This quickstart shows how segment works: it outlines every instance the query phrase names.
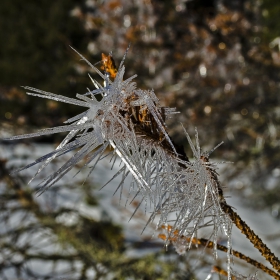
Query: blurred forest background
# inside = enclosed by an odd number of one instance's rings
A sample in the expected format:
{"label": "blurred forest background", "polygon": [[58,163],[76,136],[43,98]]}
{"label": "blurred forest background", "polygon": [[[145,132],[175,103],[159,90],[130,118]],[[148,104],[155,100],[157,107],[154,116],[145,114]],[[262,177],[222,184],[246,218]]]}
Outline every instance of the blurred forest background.
{"label": "blurred forest background", "polygon": [[[259,211],[267,208],[278,224],[280,217],[280,71],[280,2],[276,0],[208,0],[175,0],[171,1],[155,0],[84,0],[36,1],[2,0],[0,7],[0,137],[30,132],[42,128],[61,125],[63,121],[80,112],[78,107],[27,96],[21,86],[29,86],[71,97],[85,93],[92,85],[87,73],[92,71],[68,46],[73,47],[93,63],[100,61],[102,52],[107,53],[111,51],[118,66],[129,44],[131,45],[126,61],[126,77],[137,74],[137,86],[146,89],[153,88],[164,105],[175,107],[182,113],[168,124],[170,133],[177,143],[184,145],[190,155],[180,122],[192,136],[196,126],[203,150],[210,150],[220,142],[225,142],[213,155],[218,159],[235,162],[223,172],[223,182],[230,194],[239,196],[244,204]],[[95,220],[80,215],[77,224],[69,226],[59,222],[58,216],[75,210],[62,206],[48,208],[47,198],[41,198],[40,203],[27,185],[27,177],[10,177],[8,159],[0,154],[1,220],[10,225],[0,231],[2,256],[0,260],[0,279],[51,279],[62,276],[66,279],[129,279],[195,279],[195,272],[184,259],[164,250],[142,256],[127,257],[127,246],[121,228],[110,220]],[[56,253],[34,252],[34,246],[38,249],[39,245],[31,241],[24,242],[22,236],[47,231],[50,239],[64,249]],[[51,262],[53,274],[42,275],[32,264],[36,261]],[[97,206],[98,200],[92,193],[90,184],[85,184],[82,190],[86,203]],[[56,135],[51,137],[33,138],[36,143],[57,143],[64,136]],[[23,225],[19,227],[11,220],[13,216],[24,215]],[[70,264],[64,272],[56,271],[58,261]],[[141,246],[136,242],[133,246],[162,247],[150,241]],[[16,144],[1,141],[0,145],[4,149]],[[59,187],[50,191],[48,197],[57,195]],[[18,144],[32,145],[29,139]],[[79,184],[62,188],[81,188]],[[199,260],[207,265],[208,258]],[[87,273],[94,271],[93,276]]]}

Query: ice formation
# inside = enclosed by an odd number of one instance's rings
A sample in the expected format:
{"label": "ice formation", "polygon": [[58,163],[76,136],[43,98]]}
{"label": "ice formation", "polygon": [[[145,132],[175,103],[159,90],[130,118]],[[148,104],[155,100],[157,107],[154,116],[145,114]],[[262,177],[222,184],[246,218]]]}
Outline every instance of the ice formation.
{"label": "ice formation", "polygon": [[[183,151],[177,148],[167,133],[165,121],[177,113],[175,108],[161,107],[153,90],[140,90],[133,81],[136,75],[124,80],[125,68],[122,61],[113,82],[107,72],[103,73],[81,56],[101,77],[104,82],[103,86],[95,80],[91,79],[95,88],[83,95],[77,94],[76,99],[51,93],[29,87],[25,87],[29,92],[27,94],[80,106],[85,108],[85,112],[67,120],[63,126],[45,129],[34,133],[11,137],[7,140],[13,140],[64,132],[68,132],[68,134],[57,148],[52,152],[38,159],[32,163],[16,171],[20,171],[40,163],[42,164],[31,181],[49,164],[56,158],[66,153],[74,151],[73,156],[56,171],[46,177],[40,185],[39,193],[43,192],[57,182],[81,160],[85,158],[85,166],[95,161],[94,165],[108,153],[108,147],[112,147],[114,151],[112,157],[118,156],[122,162],[120,169],[116,176],[122,176],[121,182],[117,188],[122,189],[125,180],[130,172],[133,177],[132,187],[135,192],[135,197],[140,197],[140,200],[150,206],[151,215],[148,223],[159,217],[157,225],[171,224],[178,235],[182,235],[191,239],[197,237],[199,229],[211,226],[213,232],[211,238],[216,245],[219,229],[228,237],[230,249],[231,221],[223,212],[220,205],[221,200],[220,187],[217,177],[217,166],[209,161],[209,154],[201,152],[196,132],[196,145],[192,141],[185,130],[185,134],[193,152],[194,160],[190,162]],[[178,251],[182,254],[189,244],[180,244]],[[101,101],[97,100],[96,95],[102,96]],[[230,262],[230,256],[228,252],[228,259]],[[171,237],[173,232],[168,233]]]}

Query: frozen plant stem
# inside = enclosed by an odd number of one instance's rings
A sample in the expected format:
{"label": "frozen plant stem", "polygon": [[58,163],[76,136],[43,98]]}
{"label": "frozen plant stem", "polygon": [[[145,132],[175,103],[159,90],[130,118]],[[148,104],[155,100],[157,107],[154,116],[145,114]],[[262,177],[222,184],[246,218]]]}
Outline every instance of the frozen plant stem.
{"label": "frozen plant stem", "polygon": [[[179,236],[177,230],[173,231],[172,236],[169,235],[171,231],[172,227],[168,225],[169,226],[162,226],[164,233],[159,234],[158,237],[165,241],[167,241],[167,240],[172,243],[176,243],[179,239],[184,240],[187,242],[196,246],[198,245],[209,248],[214,249],[215,245],[212,241],[202,238],[195,238],[191,239],[183,236]],[[243,260],[261,270],[270,275],[276,279],[280,279],[280,275],[275,272],[264,265],[249,257],[235,250],[231,250],[231,254],[237,258],[241,260]],[[226,253],[228,252],[228,248],[225,246],[218,244],[217,245],[217,249]]]}
{"label": "frozen plant stem", "polygon": [[[209,161],[209,156],[215,149],[208,153],[202,153],[199,144],[197,130],[195,136],[195,144],[191,141],[189,134],[184,130],[188,142],[192,150],[194,159],[190,161],[182,148],[178,147],[168,135],[165,122],[169,118],[178,113],[175,108],[161,107],[153,90],[144,90],[138,89],[133,81],[136,75],[124,80],[125,69],[123,59],[117,71],[112,56],[103,55],[102,59],[104,74],[79,54],[82,59],[101,76],[104,82],[104,86],[90,77],[95,88],[83,95],[77,94],[75,99],[28,87],[28,94],[75,105],[85,107],[86,111],[66,121],[64,126],[45,129],[35,133],[12,137],[5,140],[13,140],[64,132],[69,132],[56,150],[40,158],[15,172],[23,170],[37,164],[43,163],[31,180],[32,180],[50,163],[56,158],[70,151],[76,151],[71,158],[56,171],[46,177],[41,183],[38,192],[42,193],[58,181],[80,161],[85,158],[85,166],[94,162],[91,172],[98,162],[111,154],[113,164],[118,155],[121,161],[120,169],[113,177],[122,176],[121,182],[117,188],[121,193],[128,173],[132,174],[133,180],[131,184],[132,201],[137,197],[152,214],[147,224],[151,223],[155,218],[159,217],[158,227],[172,222],[173,229],[168,235],[176,233],[187,238],[177,243],[177,252],[183,254],[197,238],[199,230],[212,225],[212,243],[215,257],[218,247],[217,240],[219,231],[223,232],[228,240],[227,256],[228,262],[228,279],[232,279],[230,263],[232,251],[231,244],[231,231],[233,222],[270,263],[276,271],[280,272],[280,263],[278,259],[242,220],[225,201],[222,188],[218,179],[217,167],[215,163]],[[111,146],[114,150],[113,154],[106,150]]]}
{"label": "frozen plant stem", "polygon": [[254,246],[257,250],[258,249],[261,254],[273,267],[279,274],[280,272],[280,262],[279,260],[271,251],[266,245],[254,232],[241,218],[226,202],[226,201],[223,196],[223,191],[220,185],[217,175],[214,173],[212,173],[213,180],[215,181],[217,186],[219,190],[220,200],[220,204],[223,211],[229,216],[231,220],[241,232],[243,234],[247,237]]}
{"label": "frozen plant stem", "polygon": [[[221,206],[224,212],[229,215],[229,216],[238,229],[247,237],[254,246],[254,247],[258,249],[261,254],[273,267],[279,274],[280,272],[280,262],[279,260],[271,251],[266,245],[254,232],[240,217],[230,206],[225,203],[222,203]],[[280,277],[278,274],[278,279],[280,279]]]}

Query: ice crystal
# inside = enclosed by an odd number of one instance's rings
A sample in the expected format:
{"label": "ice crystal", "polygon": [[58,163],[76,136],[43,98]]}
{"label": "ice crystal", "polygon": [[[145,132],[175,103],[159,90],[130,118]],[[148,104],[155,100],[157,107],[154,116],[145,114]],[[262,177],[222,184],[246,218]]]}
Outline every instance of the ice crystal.
{"label": "ice crystal", "polygon": [[[30,87],[25,87],[29,92],[27,94],[84,107],[85,112],[67,120],[63,126],[45,129],[34,133],[11,137],[9,140],[13,140],[64,132],[69,132],[56,150],[38,159],[32,163],[16,171],[20,171],[37,164],[43,163],[31,181],[49,164],[56,158],[75,149],[73,156],[55,172],[46,177],[40,185],[39,193],[43,192],[58,181],[80,161],[85,158],[87,166],[94,161],[94,165],[108,153],[107,147],[112,147],[114,151],[113,157],[118,156],[122,162],[120,169],[114,177],[123,176],[118,188],[122,189],[126,176],[131,173],[134,179],[133,186],[136,186],[136,195],[144,202],[149,201],[151,214],[148,224],[158,217],[158,226],[170,223],[178,234],[190,238],[187,244],[183,239],[177,242],[177,249],[178,253],[184,253],[198,234],[198,230],[207,226],[212,226],[212,240],[217,244],[218,230],[223,231],[228,238],[230,251],[231,220],[223,213],[220,205],[221,199],[220,192],[221,188],[217,178],[217,165],[209,161],[209,153],[202,153],[199,145],[197,131],[195,145],[191,140],[187,132],[185,131],[186,136],[193,153],[194,160],[190,162],[183,152],[177,148],[167,133],[165,121],[177,112],[174,108],[161,107],[153,90],[140,90],[133,81],[136,75],[124,80],[125,67],[122,62],[113,81],[111,81],[108,73],[103,74],[93,65],[81,56],[101,77],[105,81],[103,86],[95,80],[91,79],[95,88],[83,95],[77,94],[76,99],[54,94]],[[172,236],[175,231],[169,231],[167,236]],[[96,95],[102,96],[101,100],[97,101]]]}
{"label": "ice crystal", "polygon": [[[257,273],[256,273],[253,275],[245,276],[240,274],[233,271],[231,274],[233,275],[232,279],[237,280],[259,280],[258,276],[257,278]],[[205,279],[206,280],[217,279],[213,277],[213,275],[217,275],[215,274],[220,273],[221,269],[218,267],[214,267],[213,269]],[[226,274],[222,273],[220,274],[224,275]]]}
{"label": "ice crystal", "polygon": [[256,273],[253,275],[245,276],[238,273],[233,273],[234,276],[236,280],[259,280],[258,275],[257,277],[257,273]]}

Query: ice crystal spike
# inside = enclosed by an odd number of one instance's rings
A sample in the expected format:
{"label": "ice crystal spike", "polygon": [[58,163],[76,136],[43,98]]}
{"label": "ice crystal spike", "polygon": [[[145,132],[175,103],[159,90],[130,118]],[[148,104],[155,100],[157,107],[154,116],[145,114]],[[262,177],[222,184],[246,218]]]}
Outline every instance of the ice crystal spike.
{"label": "ice crystal spike", "polygon": [[[161,108],[158,100],[153,91],[144,91],[136,88],[136,84],[132,80],[138,75],[134,75],[126,80],[123,78],[125,70],[123,64],[125,56],[124,57],[114,81],[110,80],[106,72],[102,73],[75,50],[81,58],[101,76],[106,82],[104,87],[99,83],[90,77],[95,88],[84,95],[77,94],[75,98],[63,96],[26,86],[25,89],[29,91],[27,94],[35,96],[54,100],[84,107],[88,110],[80,114],[67,120],[64,126],[49,128],[33,133],[11,137],[5,140],[16,140],[63,132],[68,132],[68,134],[55,151],[18,170],[19,171],[23,170],[41,162],[42,165],[34,176],[31,181],[52,161],[59,156],[80,147],[80,151],[75,154],[71,160],[70,160],[57,171],[46,178],[42,184],[41,189],[42,191],[52,185],[72,168],[74,164],[96,149],[98,149],[104,153],[106,152],[99,147],[110,144],[134,177],[135,181],[141,189],[141,192],[145,195],[152,192],[149,175],[145,173],[144,167],[148,149],[148,153],[151,157],[152,151],[156,147],[156,143],[161,146],[165,145],[170,153],[176,154],[176,150],[165,128],[164,120],[174,113],[174,108]],[[99,102],[94,96],[99,93],[103,98]],[[149,166],[154,161],[150,159]],[[140,146],[142,148],[141,152],[138,151]],[[149,132],[149,137],[144,136]],[[152,177],[156,177],[154,173]]]}

